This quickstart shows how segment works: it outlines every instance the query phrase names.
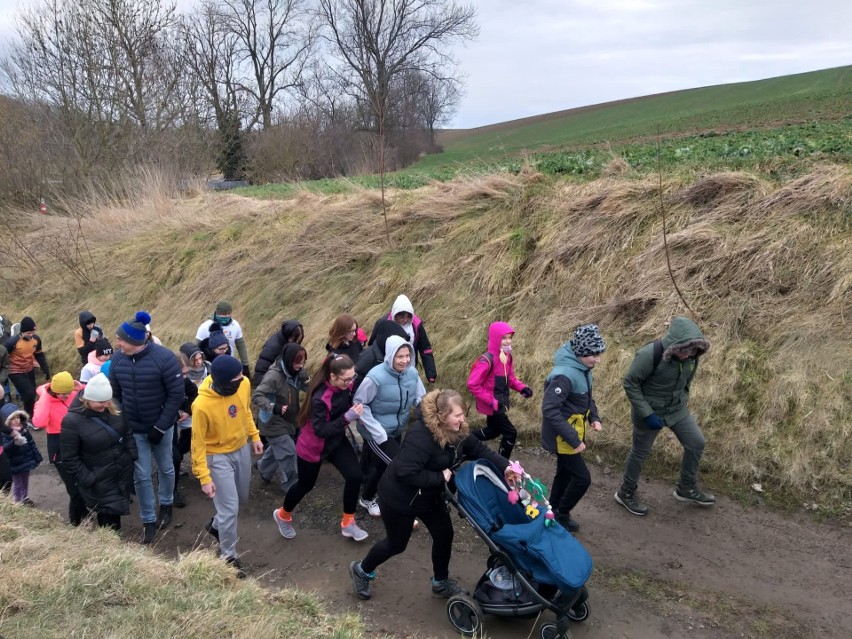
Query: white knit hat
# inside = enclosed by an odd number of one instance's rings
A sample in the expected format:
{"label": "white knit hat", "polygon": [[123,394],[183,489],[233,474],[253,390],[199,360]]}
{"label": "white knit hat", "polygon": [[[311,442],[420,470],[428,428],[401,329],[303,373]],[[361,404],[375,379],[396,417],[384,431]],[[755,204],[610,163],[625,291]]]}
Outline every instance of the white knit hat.
{"label": "white knit hat", "polygon": [[90,379],[83,392],[83,398],[87,400],[98,402],[104,402],[112,399],[113,393],[111,385],[108,379],[103,373],[99,373]]}

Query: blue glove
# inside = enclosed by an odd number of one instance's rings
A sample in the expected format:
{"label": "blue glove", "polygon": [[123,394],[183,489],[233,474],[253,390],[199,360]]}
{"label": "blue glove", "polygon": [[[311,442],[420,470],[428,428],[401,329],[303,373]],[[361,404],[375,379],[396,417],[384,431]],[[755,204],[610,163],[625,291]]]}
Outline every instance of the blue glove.
{"label": "blue glove", "polygon": [[653,413],[644,418],[644,422],[647,427],[652,430],[658,430],[662,429],[665,425],[664,421],[657,415]]}

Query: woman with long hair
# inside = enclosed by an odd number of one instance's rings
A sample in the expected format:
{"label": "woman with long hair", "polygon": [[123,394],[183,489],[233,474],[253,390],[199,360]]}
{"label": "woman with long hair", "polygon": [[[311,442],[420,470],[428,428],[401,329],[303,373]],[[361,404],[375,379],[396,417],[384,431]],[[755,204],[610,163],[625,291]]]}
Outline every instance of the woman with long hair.
{"label": "woman with long hair", "polygon": [[346,313],[337,317],[329,331],[329,338],[326,348],[327,352],[342,355],[347,355],[353,362],[357,362],[363,348],[357,336],[358,332],[358,323],[351,314]]}
{"label": "woman with long hair", "polygon": [[344,478],[343,505],[343,515],[341,521],[341,534],[345,537],[360,541],[368,537],[368,533],[360,528],[355,521],[355,513],[361,481],[361,471],[356,453],[346,435],[349,423],[359,418],[364,410],[362,405],[352,403],[352,387],[355,377],[354,364],[348,356],[331,353],[324,359],[321,367],[312,380],[298,415],[299,434],[296,444],[298,481],[287,491],[282,507],[273,511],[273,517],[282,536],[288,540],[297,535],[292,522],[292,512],[305,495],[313,489],[323,462],[327,461],[334,465]]}

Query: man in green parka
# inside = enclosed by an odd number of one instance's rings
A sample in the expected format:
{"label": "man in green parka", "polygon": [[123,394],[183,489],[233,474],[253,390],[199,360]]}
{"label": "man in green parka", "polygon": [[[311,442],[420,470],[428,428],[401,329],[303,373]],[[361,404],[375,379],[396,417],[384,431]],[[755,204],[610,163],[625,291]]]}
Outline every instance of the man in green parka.
{"label": "man in green parka", "polygon": [[679,315],[672,319],[668,333],[660,340],[656,340],[639,349],[624,378],[623,385],[631,406],[631,419],[633,427],[632,447],[627,459],[622,484],[614,499],[634,515],[643,516],[648,513],[648,506],[636,499],[636,490],[643,465],[661,428],[670,427],[684,448],[679,482],[673,496],[680,501],[690,502],[703,506],[715,505],[715,496],[697,488],[697,474],[705,443],[704,437],[687,405],[691,383],[697,368],[699,357],[709,350],[710,345],[694,321]]}

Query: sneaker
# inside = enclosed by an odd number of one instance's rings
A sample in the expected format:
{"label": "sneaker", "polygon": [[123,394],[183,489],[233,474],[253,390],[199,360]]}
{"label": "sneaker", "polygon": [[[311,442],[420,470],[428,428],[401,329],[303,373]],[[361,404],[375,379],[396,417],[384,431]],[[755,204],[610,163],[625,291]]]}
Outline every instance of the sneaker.
{"label": "sneaker", "polygon": [[214,527],[214,520],[212,517],[205,525],[204,527],[207,532],[216,539],[217,544],[219,541],[219,533],[218,529]]}
{"label": "sneaker", "polygon": [[34,501],[28,497],[25,497],[21,502],[22,504],[31,508],[35,507],[36,505]]}
{"label": "sneaker", "polygon": [[557,513],[556,519],[564,528],[570,532],[577,532],[580,530],[580,526],[578,522],[571,517],[570,513]]}
{"label": "sneaker", "polygon": [[469,595],[468,591],[460,587],[454,579],[448,577],[443,580],[435,580],[434,577],[431,581],[432,587],[432,596],[435,598],[449,598],[458,594]]}
{"label": "sneaker", "polygon": [[173,496],[173,506],[179,508],[183,508],[187,506],[187,502],[185,497],[181,491],[175,489]]}
{"label": "sneaker", "polygon": [[368,533],[359,527],[355,521],[346,526],[341,528],[341,534],[345,537],[353,539],[355,541],[362,541],[368,537]]}
{"label": "sneaker", "polygon": [[240,561],[237,557],[227,557],[225,559],[226,563],[233,567],[236,571],[236,575],[238,579],[245,579],[247,576]]}
{"label": "sneaker", "polygon": [[635,498],[635,492],[621,489],[614,496],[616,502],[620,504],[629,512],[634,515],[641,516],[645,516],[649,511],[649,507]]}
{"label": "sneaker", "polygon": [[164,528],[168,526],[172,521],[172,505],[170,504],[168,505],[161,505],[159,518],[157,523],[160,528]]}
{"label": "sneaker", "polygon": [[375,572],[371,573],[365,573],[361,567],[361,563],[357,561],[353,561],[350,565],[349,569],[356,595],[361,599],[366,600],[371,599],[371,581],[376,577]]}
{"label": "sneaker", "polygon": [[415,518],[412,529],[415,530],[417,530],[419,526],[419,520]]}
{"label": "sneaker", "polygon": [[359,504],[368,511],[368,514],[373,517],[381,517],[381,513],[379,505],[375,499],[369,499],[359,498]]}
{"label": "sneaker", "polygon": [[673,495],[678,501],[694,503],[703,506],[713,506],[716,502],[715,496],[710,493],[704,492],[694,487],[690,489],[684,489],[678,486],[673,490]]}
{"label": "sneaker", "polygon": [[286,539],[292,539],[297,535],[291,521],[284,521],[279,515],[279,509],[275,509],[273,513],[273,517],[278,527],[279,533]]}
{"label": "sneaker", "polygon": [[143,523],[143,536],[142,543],[146,545],[150,545],[154,540],[159,527],[156,522],[149,523]]}

